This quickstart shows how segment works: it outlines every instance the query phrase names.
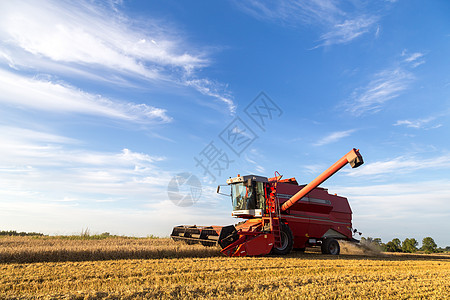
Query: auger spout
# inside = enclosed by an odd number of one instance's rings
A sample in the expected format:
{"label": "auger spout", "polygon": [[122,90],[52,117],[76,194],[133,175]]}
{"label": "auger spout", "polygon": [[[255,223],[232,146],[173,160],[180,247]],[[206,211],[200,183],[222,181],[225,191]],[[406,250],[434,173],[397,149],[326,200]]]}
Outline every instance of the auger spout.
{"label": "auger spout", "polygon": [[298,201],[304,197],[315,188],[317,187],[337,172],[342,168],[348,163],[350,164],[352,168],[356,168],[364,163],[362,157],[357,149],[353,148],[352,150],[345,155],[330,167],[317,177],[311,182],[293,196],[281,206],[281,211],[285,211],[294,205]]}

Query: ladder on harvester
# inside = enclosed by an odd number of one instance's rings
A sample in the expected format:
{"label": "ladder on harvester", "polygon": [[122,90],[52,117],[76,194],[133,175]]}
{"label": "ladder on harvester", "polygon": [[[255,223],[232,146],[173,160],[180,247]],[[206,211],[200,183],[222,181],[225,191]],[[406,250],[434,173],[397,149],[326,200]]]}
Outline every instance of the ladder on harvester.
{"label": "ladder on harvester", "polygon": [[[275,180],[274,184],[270,186],[270,193],[268,198],[269,200],[269,217],[268,219],[270,227],[270,230],[274,236],[274,247],[278,248],[282,248],[281,237],[281,232],[280,211],[279,200],[276,194],[276,187],[279,179],[281,179],[281,175],[278,172],[275,172]],[[278,177],[277,174],[278,173]]]}

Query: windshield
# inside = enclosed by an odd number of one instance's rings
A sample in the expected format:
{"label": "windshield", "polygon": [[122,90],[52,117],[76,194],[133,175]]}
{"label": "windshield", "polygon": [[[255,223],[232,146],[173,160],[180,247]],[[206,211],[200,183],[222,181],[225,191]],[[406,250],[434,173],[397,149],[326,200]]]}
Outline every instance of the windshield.
{"label": "windshield", "polygon": [[231,194],[232,200],[233,210],[244,210],[255,209],[255,199],[252,186],[250,187],[244,186],[244,184],[242,183],[236,183],[238,184],[233,184],[231,187]]}

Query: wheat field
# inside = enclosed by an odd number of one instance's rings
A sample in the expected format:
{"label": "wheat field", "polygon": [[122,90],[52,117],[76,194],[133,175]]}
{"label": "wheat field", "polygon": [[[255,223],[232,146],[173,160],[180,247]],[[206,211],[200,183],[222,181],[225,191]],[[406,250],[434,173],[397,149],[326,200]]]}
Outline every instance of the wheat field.
{"label": "wheat field", "polygon": [[56,237],[28,237],[8,236],[6,237],[0,237],[0,263],[22,263],[45,262],[74,261],[95,261],[102,260],[135,259],[175,258],[190,257],[205,257],[220,256],[219,249],[214,247],[204,247],[200,245],[187,245],[183,243],[176,243],[170,239],[114,237],[101,239]]}
{"label": "wheat field", "polygon": [[409,299],[414,298],[448,299],[450,292],[450,255],[403,255],[371,254],[343,245],[343,254],[339,256],[323,255],[311,250],[304,253],[295,252],[282,258],[276,256],[233,258],[221,256],[216,247],[207,248],[197,245],[187,245],[166,239],[146,239],[112,238],[97,240],[72,240],[53,238],[5,237],[0,239],[0,299],[188,299],[276,299],[280,298],[297,299],[324,299],[347,298]]}

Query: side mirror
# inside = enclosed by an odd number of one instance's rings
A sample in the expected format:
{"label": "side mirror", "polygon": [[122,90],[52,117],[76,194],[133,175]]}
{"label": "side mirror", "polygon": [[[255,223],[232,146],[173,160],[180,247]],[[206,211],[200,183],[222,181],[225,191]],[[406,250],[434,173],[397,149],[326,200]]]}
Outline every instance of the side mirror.
{"label": "side mirror", "polygon": [[230,194],[225,194],[220,192],[220,187],[223,186],[229,186],[227,185],[218,185],[217,189],[217,193],[221,195],[228,196],[230,197],[231,196],[231,192]]}

